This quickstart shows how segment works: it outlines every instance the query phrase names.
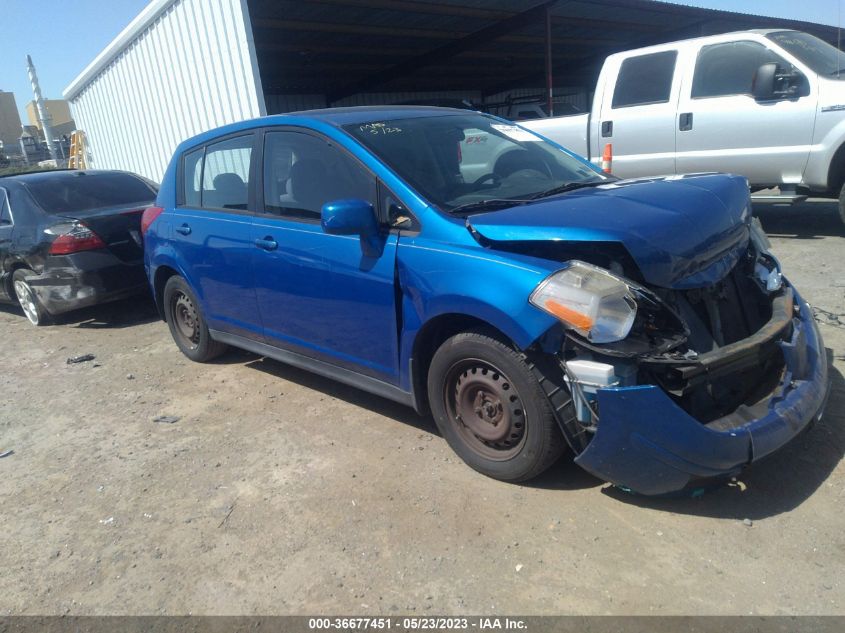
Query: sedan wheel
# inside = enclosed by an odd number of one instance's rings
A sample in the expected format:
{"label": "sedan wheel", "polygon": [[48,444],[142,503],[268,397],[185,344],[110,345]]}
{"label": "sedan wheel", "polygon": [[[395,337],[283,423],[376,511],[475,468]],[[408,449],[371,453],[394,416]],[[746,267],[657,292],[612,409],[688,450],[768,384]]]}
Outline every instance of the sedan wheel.
{"label": "sedan wheel", "polygon": [[13,287],[17,301],[28,320],[35,326],[44,325],[47,320],[48,316],[45,310],[41,307],[35,294],[26,279],[25,277],[36,274],[32,271],[23,269],[18,269],[13,276]]}

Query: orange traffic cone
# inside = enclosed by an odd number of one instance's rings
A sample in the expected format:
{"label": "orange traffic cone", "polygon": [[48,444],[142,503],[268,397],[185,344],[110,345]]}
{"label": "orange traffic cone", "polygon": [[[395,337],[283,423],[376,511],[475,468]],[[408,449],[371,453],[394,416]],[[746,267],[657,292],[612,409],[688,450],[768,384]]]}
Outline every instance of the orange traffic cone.
{"label": "orange traffic cone", "polygon": [[601,167],[604,172],[609,174],[612,173],[612,143],[607,143],[604,147],[604,149],[601,163]]}

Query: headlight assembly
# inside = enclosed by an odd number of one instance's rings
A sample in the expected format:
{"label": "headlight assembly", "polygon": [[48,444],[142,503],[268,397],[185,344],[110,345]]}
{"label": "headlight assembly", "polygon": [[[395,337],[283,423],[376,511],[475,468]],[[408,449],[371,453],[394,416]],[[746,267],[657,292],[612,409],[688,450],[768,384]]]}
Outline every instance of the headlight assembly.
{"label": "headlight assembly", "polygon": [[601,268],[574,259],[565,268],[554,273],[538,285],[529,298],[532,304],[559,319],[563,324],[593,343],[609,343],[623,340],[630,331],[637,313],[637,304],[633,291],[626,281]]}

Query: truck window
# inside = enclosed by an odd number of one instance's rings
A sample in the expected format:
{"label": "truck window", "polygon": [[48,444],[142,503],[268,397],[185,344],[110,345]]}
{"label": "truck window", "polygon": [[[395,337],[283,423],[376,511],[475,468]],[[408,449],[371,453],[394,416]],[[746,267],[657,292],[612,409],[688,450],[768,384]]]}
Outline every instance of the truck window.
{"label": "truck window", "polygon": [[699,53],[694,73],[691,95],[692,98],[704,98],[721,96],[750,94],[755,73],[762,64],[775,62],[788,66],[787,62],[759,43],[748,41],[715,44],[703,47]]}
{"label": "truck window", "polygon": [[657,53],[628,58],[621,65],[612,100],[612,108],[617,108],[668,102],[669,100],[677,55],[677,51],[667,51]]}

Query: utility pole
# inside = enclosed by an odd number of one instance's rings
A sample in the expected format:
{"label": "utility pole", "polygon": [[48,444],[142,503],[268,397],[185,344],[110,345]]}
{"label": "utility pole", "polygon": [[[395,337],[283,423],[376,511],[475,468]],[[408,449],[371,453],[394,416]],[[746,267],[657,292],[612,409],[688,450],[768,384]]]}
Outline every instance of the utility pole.
{"label": "utility pole", "polygon": [[57,154],[51,126],[52,119],[44,104],[36,71],[30,55],[27,55],[27,62],[28,72],[32,87],[35,100],[36,108],[50,155],[51,159],[57,160]]}

